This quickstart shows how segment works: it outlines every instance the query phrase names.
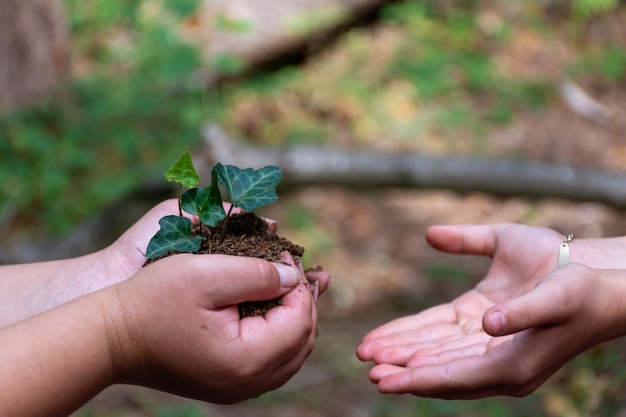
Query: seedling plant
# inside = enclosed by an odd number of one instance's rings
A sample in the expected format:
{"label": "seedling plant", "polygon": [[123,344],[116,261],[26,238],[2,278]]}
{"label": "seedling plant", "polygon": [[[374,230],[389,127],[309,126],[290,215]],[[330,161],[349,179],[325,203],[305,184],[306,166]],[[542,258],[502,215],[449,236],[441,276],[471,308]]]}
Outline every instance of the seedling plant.
{"label": "seedling plant", "polygon": [[[193,253],[199,251],[204,237],[192,234],[192,221],[183,215],[183,211],[198,218],[200,227],[207,226],[215,227],[222,223],[222,241],[226,233],[228,221],[235,206],[246,212],[251,212],[270,204],[277,200],[276,188],[283,174],[277,166],[266,166],[257,170],[251,168],[241,169],[235,166],[218,163],[211,169],[211,184],[203,188],[196,188],[200,178],[193,164],[190,154],[187,150],[164,174],[167,180],[177,182],[179,186],[178,199],[179,215],[168,215],[159,220],[160,229],[150,241],[146,251],[146,256],[149,260],[157,258],[168,253]],[[220,185],[224,188],[231,205],[227,214],[223,206]],[[189,188],[183,193],[183,187]]]}

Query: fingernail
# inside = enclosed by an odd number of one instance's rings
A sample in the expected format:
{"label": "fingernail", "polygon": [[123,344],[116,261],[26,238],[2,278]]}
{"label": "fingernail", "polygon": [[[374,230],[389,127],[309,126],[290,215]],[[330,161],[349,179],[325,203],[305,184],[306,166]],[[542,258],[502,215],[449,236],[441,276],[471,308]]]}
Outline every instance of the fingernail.
{"label": "fingernail", "polygon": [[298,272],[294,267],[287,265],[279,263],[273,263],[278,272],[280,277],[280,282],[282,287],[293,287],[297,286],[300,282],[300,278]]}
{"label": "fingernail", "polygon": [[500,311],[495,311],[490,314],[489,319],[491,329],[491,333],[495,335],[500,335],[505,331],[506,325],[506,318],[504,314]]}

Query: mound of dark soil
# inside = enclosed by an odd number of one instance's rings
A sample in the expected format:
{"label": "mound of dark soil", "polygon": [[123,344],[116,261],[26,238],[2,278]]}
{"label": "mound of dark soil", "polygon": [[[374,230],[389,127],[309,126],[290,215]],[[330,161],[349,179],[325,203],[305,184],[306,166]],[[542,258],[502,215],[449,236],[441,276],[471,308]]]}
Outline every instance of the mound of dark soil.
{"label": "mound of dark soil", "polygon": [[[280,262],[280,252],[289,252],[298,263],[304,252],[304,248],[290,241],[271,232],[266,222],[252,212],[231,215],[215,227],[212,227],[198,223],[192,224],[192,236],[203,235],[203,242],[196,254],[220,254],[260,258],[272,262]],[[239,305],[240,317],[244,317],[256,315],[263,315],[272,308],[280,305],[279,299],[265,301],[246,302]],[[162,258],[178,253],[173,250],[146,262],[150,263]]]}

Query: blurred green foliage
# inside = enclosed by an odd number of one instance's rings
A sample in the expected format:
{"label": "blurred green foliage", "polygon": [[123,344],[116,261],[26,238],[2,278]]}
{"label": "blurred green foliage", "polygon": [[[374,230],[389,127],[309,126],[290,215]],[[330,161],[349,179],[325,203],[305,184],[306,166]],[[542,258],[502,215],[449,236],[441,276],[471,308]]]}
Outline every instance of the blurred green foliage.
{"label": "blurred green foliage", "polygon": [[[289,67],[269,73],[257,73],[209,92],[190,82],[204,66],[225,74],[241,74],[246,64],[237,56],[222,53],[206,63],[196,46],[183,38],[179,29],[198,7],[198,0],[123,1],[115,0],[87,2],[64,0],[72,33],[76,75],[49,99],[17,113],[0,117],[0,222],[22,228],[39,228],[47,232],[62,232],[91,213],[132,191],[149,176],[161,172],[172,156],[199,143],[199,125],[208,118],[217,121],[242,138],[266,144],[336,141],[339,145],[375,145],[380,140],[407,141],[433,133],[440,138],[464,137],[469,143],[465,151],[481,153],[480,134],[491,124],[508,123],[520,109],[541,109],[552,97],[555,81],[547,77],[515,77],[499,71],[493,55],[509,47],[519,27],[531,27],[547,39],[568,32],[549,12],[554,8],[564,9],[565,21],[579,29],[588,20],[621,7],[614,0],[551,0],[542,6],[513,2],[519,10],[511,23],[488,9],[506,7],[503,2],[409,0],[384,7],[376,30],[356,29],[337,39],[334,49],[297,67]],[[617,44],[591,44],[581,48],[581,56],[569,69],[578,76],[596,74],[615,82],[624,79],[626,52]],[[219,30],[246,32],[253,30],[247,22],[216,16],[216,26]],[[389,38],[376,47],[378,34]]]}
{"label": "blurred green foliage", "polygon": [[197,1],[166,1],[160,10],[148,10],[143,1],[106,1],[86,2],[67,0],[66,4],[74,45],[74,54],[79,73],[53,97],[33,107],[0,119],[0,176],[4,185],[0,190],[0,222],[16,218],[18,225],[39,227],[48,232],[64,231],[76,222],[131,191],[148,176],[161,170],[168,159],[197,143],[197,133],[204,114],[203,93],[187,88],[182,82],[201,65],[200,55],[194,47],[182,41],[176,33],[174,23],[195,9]]}
{"label": "blurred green foliage", "polygon": [[572,2],[572,8],[574,12],[584,18],[588,18],[594,15],[610,11],[617,8],[619,4],[619,0],[576,0]]}

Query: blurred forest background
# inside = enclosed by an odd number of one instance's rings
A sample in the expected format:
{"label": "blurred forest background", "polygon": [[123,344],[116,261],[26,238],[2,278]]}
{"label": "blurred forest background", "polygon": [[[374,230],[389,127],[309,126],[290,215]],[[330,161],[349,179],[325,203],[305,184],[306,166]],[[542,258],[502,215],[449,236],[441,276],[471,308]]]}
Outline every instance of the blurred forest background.
{"label": "blurred forest background", "polygon": [[[237,165],[238,157],[312,146],[346,155],[361,151],[390,158],[399,154],[483,161],[488,174],[491,160],[532,161],[622,175],[626,162],[626,7],[621,0],[439,0],[384,1],[380,0],[205,0],[0,0],[0,151],[0,262],[20,262],[75,255],[107,245],[155,202],[174,194],[160,174],[187,148],[209,167],[217,156]],[[369,365],[359,363],[353,352],[364,333],[383,322],[449,300],[473,286],[485,274],[489,260],[440,254],[425,245],[424,228],[439,223],[523,222],[585,237],[625,235],[624,205],[597,200],[555,198],[549,191],[533,196],[498,195],[460,188],[454,181],[442,185],[370,187],[366,184],[300,183],[294,174],[279,194],[279,201],[261,213],[279,220],[279,233],[306,247],[305,266],[323,265],[333,276],[333,287],[320,302],[320,334],[316,349],[299,374],[283,388],[246,403],[225,407],[199,403],[135,387],[111,387],[78,412],[74,417],[339,416],[371,417],[430,416],[626,416],[626,341],[611,341],[575,359],[531,396],[521,399],[499,398],[469,402],[381,396],[367,380]],[[220,127],[229,140],[221,144],[207,143],[202,129],[207,122]],[[502,188],[517,189],[509,178]]]}

